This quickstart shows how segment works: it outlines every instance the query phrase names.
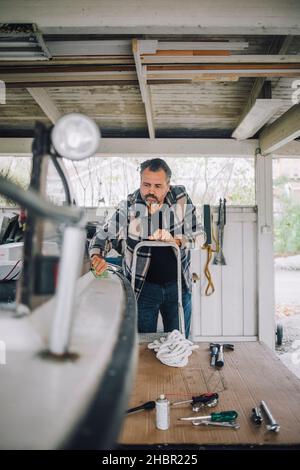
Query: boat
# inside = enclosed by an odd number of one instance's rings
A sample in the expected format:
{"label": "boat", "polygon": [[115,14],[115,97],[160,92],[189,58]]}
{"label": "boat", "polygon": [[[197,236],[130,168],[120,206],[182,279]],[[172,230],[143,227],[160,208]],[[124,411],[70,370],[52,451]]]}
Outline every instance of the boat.
{"label": "boat", "polygon": [[[0,410],[1,414],[0,449],[105,449],[112,448],[118,437],[132,383],[137,356],[136,303],[133,291],[128,281],[119,270],[111,269],[105,278],[96,278],[90,270],[88,261],[85,256],[86,236],[84,212],[73,204],[66,176],[60,171],[69,202],[69,207],[58,207],[46,200],[41,194],[42,164],[51,155],[57,165],[61,165],[61,159],[51,140],[55,132],[60,130],[61,121],[55,129],[37,123],[33,145],[33,162],[30,186],[27,192],[0,176],[0,192],[16,202],[27,211],[26,231],[24,235],[22,275],[18,281],[16,299],[10,302],[2,302],[0,313]],[[47,218],[62,226],[63,240],[60,257],[43,255],[39,243],[41,225]],[[95,133],[96,125],[83,115],[72,115],[71,119],[80,137],[80,123],[84,122]]]}

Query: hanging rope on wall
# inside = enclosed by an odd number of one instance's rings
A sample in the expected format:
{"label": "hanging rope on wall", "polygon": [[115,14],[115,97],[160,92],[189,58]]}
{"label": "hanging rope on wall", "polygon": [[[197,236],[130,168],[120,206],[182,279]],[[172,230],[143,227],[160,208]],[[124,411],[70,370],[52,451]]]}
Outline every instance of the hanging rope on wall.
{"label": "hanging rope on wall", "polygon": [[207,260],[205,265],[204,272],[206,278],[208,282],[207,286],[205,290],[205,295],[208,296],[212,295],[214,293],[215,289],[212,279],[212,277],[209,269],[209,265],[211,261],[212,256],[215,251],[212,247],[212,241],[214,237],[212,230],[212,217],[210,205],[204,205],[203,210],[204,218],[203,216],[204,223],[204,227],[206,234],[207,239],[205,244],[203,248],[207,251]]}

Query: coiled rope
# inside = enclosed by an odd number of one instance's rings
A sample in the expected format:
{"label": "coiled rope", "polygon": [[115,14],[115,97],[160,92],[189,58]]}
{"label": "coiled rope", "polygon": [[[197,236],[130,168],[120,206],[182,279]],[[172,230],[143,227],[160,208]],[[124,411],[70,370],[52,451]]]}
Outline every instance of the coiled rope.
{"label": "coiled rope", "polygon": [[194,344],[193,342],[185,338],[184,334],[180,333],[178,330],[174,330],[166,336],[154,341],[148,345],[148,349],[153,349],[156,353],[156,357],[164,364],[173,367],[185,367],[188,363],[188,357],[192,354],[193,350],[197,349],[200,347]]}

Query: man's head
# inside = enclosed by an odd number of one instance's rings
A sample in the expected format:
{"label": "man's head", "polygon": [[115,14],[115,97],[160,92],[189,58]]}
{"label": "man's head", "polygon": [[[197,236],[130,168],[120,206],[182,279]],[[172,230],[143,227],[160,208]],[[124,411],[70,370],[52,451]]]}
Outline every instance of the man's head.
{"label": "man's head", "polygon": [[143,199],[149,204],[159,204],[163,203],[165,197],[168,191],[170,186],[171,170],[165,161],[159,158],[155,158],[146,161],[141,164],[140,171],[141,178],[140,187],[140,192]]}

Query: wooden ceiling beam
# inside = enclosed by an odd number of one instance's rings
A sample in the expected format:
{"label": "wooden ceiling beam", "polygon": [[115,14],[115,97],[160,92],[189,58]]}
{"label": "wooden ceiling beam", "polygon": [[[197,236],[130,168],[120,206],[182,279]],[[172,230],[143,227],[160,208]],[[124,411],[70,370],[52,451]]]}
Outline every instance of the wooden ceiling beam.
{"label": "wooden ceiling beam", "polygon": [[132,49],[136,67],[136,71],[138,79],[142,100],[144,104],[149,135],[149,139],[155,139],[155,129],[154,124],[152,104],[151,102],[150,87],[147,83],[147,79],[145,71],[141,64],[140,55],[140,44],[139,40],[134,38],[132,41]]}
{"label": "wooden ceiling beam", "polygon": [[[163,155],[167,157],[208,157],[206,156],[219,157],[254,158],[258,142],[256,139],[251,139],[241,142],[230,139],[205,139],[157,138],[152,140],[143,138],[103,138],[100,143],[99,152],[94,156],[98,157],[139,156],[145,158],[157,157],[159,155]],[[0,138],[0,156],[12,154],[22,156],[31,154],[31,147],[32,139],[28,138]]]}
{"label": "wooden ceiling beam", "polygon": [[85,82],[95,81],[93,82],[109,81],[111,80],[120,82],[125,81],[137,80],[136,71],[130,72],[93,72],[87,73],[83,72],[59,73],[30,73],[18,74],[20,73],[12,74],[0,74],[0,79],[4,81],[9,88],[9,83],[39,83],[43,87],[43,82],[50,82],[55,83],[58,87],[60,82],[74,82],[78,81]]}
{"label": "wooden ceiling beam", "polygon": [[[66,78],[65,81],[54,82],[50,80],[41,82],[11,82],[5,86],[8,89],[21,89],[30,87],[31,88],[40,88],[41,86],[47,88],[59,87],[60,88],[78,87],[107,86],[113,86],[138,85],[138,79],[125,80],[119,81],[121,80],[90,80],[86,81],[84,80],[80,80],[68,81]],[[170,81],[166,83],[173,83],[175,81]],[[190,84],[190,80],[186,82]]]}
{"label": "wooden ceiling beam", "polygon": [[147,81],[152,80],[171,80],[169,79],[184,80],[189,79],[193,81],[202,79],[211,80],[215,79],[221,81],[225,80],[226,77],[230,78],[235,77],[282,77],[295,78],[300,77],[300,67],[297,69],[292,69],[284,70],[280,69],[266,70],[260,70],[256,69],[250,70],[244,70],[240,69],[232,70],[225,69],[225,70],[165,70],[147,71]]}
{"label": "wooden ceiling beam", "polygon": [[61,117],[61,114],[57,107],[45,89],[41,88],[27,88],[27,90],[42,110],[49,119],[53,124]]}
{"label": "wooden ceiling beam", "polygon": [[[138,64],[136,70],[131,66],[110,66],[100,67],[96,65],[50,66],[29,68],[31,67],[0,67],[0,79],[4,81],[9,88],[12,83],[15,87],[19,83],[30,87],[37,83],[42,87],[44,83],[50,82],[59,86],[60,82],[86,82],[88,87],[89,82],[99,83],[103,82],[135,82],[139,81],[143,95],[143,101],[148,99],[146,89],[146,78],[143,73],[147,71],[147,82],[150,80],[200,80],[204,79],[221,80],[226,76],[230,80],[234,77],[300,77],[300,64],[294,63],[264,64],[217,64],[181,65],[155,65],[143,66],[139,60],[138,54],[134,53]],[[260,93],[264,81],[257,81],[253,90],[254,96],[250,98],[253,100],[255,95]],[[137,70],[140,75],[137,77]]]}
{"label": "wooden ceiling beam", "polygon": [[245,0],[233,1],[233,0],[213,2],[209,0],[190,0],[186,2],[179,0],[154,0],[150,1],[132,0],[125,2],[121,0],[85,0],[83,8],[82,0],[43,2],[38,2],[34,0],[1,0],[1,22],[30,23],[34,20],[38,24],[42,34],[74,34],[123,35],[130,35],[135,37],[140,34],[167,35],[176,34],[188,35],[219,34],[238,35],[253,35],[257,34],[266,35],[299,34],[300,14],[298,1],[293,0]]}
{"label": "wooden ceiling beam", "polygon": [[157,51],[161,51],[168,52],[178,50],[185,50],[190,49],[196,52],[201,52],[204,50],[209,50],[210,52],[226,50],[226,51],[237,50],[242,50],[248,48],[249,44],[245,41],[230,41],[232,40],[224,41],[216,41],[212,40],[210,41],[195,41],[191,42],[183,41],[178,42],[164,41],[158,41]]}
{"label": "wooden ceiling beam", "polygon": [[[241,124],[250,112],[256,101],[259,97],[261,93],[265,83],[267,76],[260,75],[262,76],[257,76],[255,81],[250,92],[248,100],[244,108],[240,118],[239,123],[237,127]],[[280,38],[273,41],[270,46],[268,52],[267,56],[273,56],[277,57],[277,61],[280,61],[279,57],[287,53],[294,37],[288,34],[286,37]],[[275,76],[279,77],[279,75],[272,75]]]}
{"label": "wooden ceiling beam", "polygon": [[[55,124],[62,115],[61,113],[45,89],[41,88],[27,88],[27,90],[42,110],[52,123]],[[63,158],[57,159],[57,164],[61,169],[68,183],[71,194],[71,200],[76,202],[76,197],[71,183],[70,181],[69,174],[66,168]]]}
{"label": "wooden ceiling beam", "polygon": [[250,54],[239,55],[217,54],[211,52],[224,52],[222,51],[202,51],[206,54],[199,54],[194,51],[172,51],[175,53],[167,54],[141,55],[141,63],[146,65],[163,64],[221,64],[271,64],[274,66],[284,64],[300,64],[300,56],[298,55],[283,54],[277,55],[274,54],[270,55],[262,54],[258,55]]}
{"label": "wooden ceiling beam", "polygon": [[[263,54],[257,55],[212,55],[210,50],[208,55],[195,54],[195,50],[187,55],[183,55],[179,50],[177,54],[168,55],[160,54],[151,55],[141,54],[141,65],[149,65],[188,64],[251,64],[270,63],[274,65],[285,64],[300,64],[300,55],[291,55],[287,54],[275,55],[267,55]],[[134,58],[131,56],[97,56],[93,57],[76,57],[54,58],[49,62],[18,61],[18,63],[11,64],[0,60],[0,73],[13,70],[21,72],[28,70],[46,70],[50,71],[59,70],[59,68],[67,68],[71,71],[77,68],[91,70],[96,67],[108,65],[113,66],[120,70],[121,65],[135,66]]]}
{"label": "wooden ceiling beam", "polygon": [[159,57],[170,56],[195,56],[193,57],[202,56],[229,56],[230,52],[226,50],[156,50],[158,51],[154,54],[143,54],[143,58]]}
{"label": "wooden ceiling beam", "polygon": [[[209,156],[220,157],[254,158],[255,152],[259,144],[258,140],[254,139],[249,139],[245,141],[236,141],[232,139],[157,139],[153,140],[138,138],[110,139],[102,138],[100,150],[104,154],[98,153],[98,157],[104,156],[109,157],[138,155],[147,158],[156,157],[159,155],[178,157],[190,156],[197,157],[205,157]],[[19,156],[31,156],[32,138],[2,138],[0,140],[0,158],[10,155]],[[294,141],[289,143],[277,150],[272,154],[272,158],[300,158],[300,142]]]}
{"label": "wooden ceiling beam", "polygon": [[299,158],[300,160],[300,141],[294,140],[284,145],[272,153],[272,158]]}
{"label": "wooden ceiling beam", "polygon": [[177,71],[182,70],[186,71],[193,70],[198,70],[196,71],[205,70],[213,71],[228,70],[232,71],[239,70],[244,70],[242,71],[251,70],[263,70],[267,71],[276,69],[281,70],[299,70],[299,66],[300,62],[296,63],[274,63],[263,63],[251,64],[247,63],[237,64],[178,64],[170,64],[166,65],[162,64],[158,65],[148,65],[147,68],[148,71],[170,71],[174,70]]}
{"label": "wooden ceiling beam", "polygon": [[258,130],[262,128],[270,119],[273,115],[277,113],[283,105],[284,105],[285,101],[280,99],[257,99],[249,112],[239,124],[233,133],[232,137],[239,140],[247,139],[254,136]]}
{"label": "wooden ceiling beam", "polygon": [[259,141],[261,152],[264,155],[270,154],[274,152],[286,144],[294,140],[300,136],[300,104],[297,104],[292,107],[275,121],[263,130],[259,137]]}

